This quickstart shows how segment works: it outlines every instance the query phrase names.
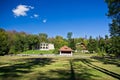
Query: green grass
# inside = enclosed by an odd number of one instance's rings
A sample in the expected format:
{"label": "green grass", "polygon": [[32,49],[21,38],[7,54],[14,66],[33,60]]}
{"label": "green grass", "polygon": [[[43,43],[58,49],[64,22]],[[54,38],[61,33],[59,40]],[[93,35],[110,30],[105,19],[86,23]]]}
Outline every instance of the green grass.
{"label": "green grass", "polygon": [[53,52],[53,50],[30,50],[23,52],[23,54],[52,54]]}
{"label": "green grass", "polygon": [[[77,56],[71,57],[63,57],[59,56],[55,57],[41,57],[35,56],[37,57],[29,56],[0,56],[0,80],[113,80],[120,79],[120,67],[115,64],[104,64],[103,61],[93,58],[88,57],[88,53],[83,55],[81,54],[82,57],[75,57]],[[83,57],[83,56],[87,56],[87,57]]]}

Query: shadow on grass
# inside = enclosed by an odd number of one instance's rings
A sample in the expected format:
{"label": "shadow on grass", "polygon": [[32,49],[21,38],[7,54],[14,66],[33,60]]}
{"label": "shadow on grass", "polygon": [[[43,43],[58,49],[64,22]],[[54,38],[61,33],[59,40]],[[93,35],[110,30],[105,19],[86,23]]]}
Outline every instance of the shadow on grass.
{"label": "shadow on grass", "polygon": [[56,69],[58,70],[50,70],[49,73],[51,73],[51,76],[45,76],[47,75],[41,76],[41,72],[39,78],[36,80],[71,80],[70,77],[70,71],[68,70]]}
{"label": "shadow on grass", "polygon": [[[69,67],[67,67],[63,69],[62,68],[58,69],[54,70],[56,69],[51,70],[46,73],[39,73],[39,78],[38,76],[37,80],[93,80],[91,76],[97,77],[99,77],[88,72],[91,71],[86,67],[82,65],[81,64],[77,65],[74,64],[74,60],[70,60],[69,63]],[[52,75],[47,75],[48,73]]]}
{"label": "shadow on grass", "polygon": [[74,70],[72,61],[70,61],[70,67],[71,75],[70,80],[76,80],[75,75],[75,71]]}
{"label": "shadow on grass", "polygon": [[[91,69],[87,67],[80,63],[78,64],[74,64],[74,70],[76,71],[75,74],[75,79],[78,80],[94,80],[93,77],[95,78],[95,77],[99,78],[97,77],[101,77],[95,74],[92,74],[91,71]],[[73,62],[81,62],[81,59],[73,59]]]}
{"label": "shadow on grass", "polygon": [[120,74],[115,73],[105,69],[92,64],[93,63],[90,63],[89,59],[81,59],[82,62],[92,68],[104,73],[115,78],[120,79]]}
{"label": "shadow on grass", "polygon": [[120,59],[118,58],[113,57],[109,56],[105,57],[94,56],[90,58],[98,60],[104,63],[105,64],[112,64],[117,66],[120,67]]}
{"label": "shadow on grass", "polygon": [[[31,68],[32,69],[34,66],[38,65],[36,66],[42,67],[46,65],[50,65],[48,64],[52,63],[52,59],[50,58],[26,58],[21,60],[20,58],[20,62],[22,63],[17,63],[16,61],[16,64],[13,64],[9,66],[4,66],[0,67],[0,79],[5,80],[15,80],[19,77],[20,77],[25,74],[28,73],[32,72]],[[23,60],[23,64],[22,62]]]}

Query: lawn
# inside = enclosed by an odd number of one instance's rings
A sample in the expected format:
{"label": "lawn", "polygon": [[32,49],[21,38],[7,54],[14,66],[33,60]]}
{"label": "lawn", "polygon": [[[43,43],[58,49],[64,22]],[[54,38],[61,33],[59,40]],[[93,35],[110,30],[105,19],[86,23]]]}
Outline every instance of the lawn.
{"label": "lawn", "polygon": [[[116,64],[109,63],[103,63],[103,60],[100,60],[93,57],[89,57],[86,55],[87,57],[83,56],[83,55],[76,57],[76,55],[72,57],[57,56],[52,57],[48,57],[30,56],[0,56],[0,80],[113,80],[120,79],[120,65],[119,67],[116,62]],[[120,61],[118,60],[117,60],[118,62]],[[112,62],[114,63],[114,61]]]}
{"label": "lawn", "polygon": [[52,54],[54,50],[29,50],[22,53],[23,54]]}

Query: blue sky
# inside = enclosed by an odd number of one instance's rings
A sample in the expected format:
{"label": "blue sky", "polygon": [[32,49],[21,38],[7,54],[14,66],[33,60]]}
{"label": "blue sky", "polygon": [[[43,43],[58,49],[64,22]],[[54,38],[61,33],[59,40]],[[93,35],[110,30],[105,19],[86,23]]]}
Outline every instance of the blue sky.
{"label": "blue sky", "polygon": [[105,15],[107,12],[107,6],[104,0],[0,0],[0,27],[5,29],[6,30],[11,30],[22,31],[33,34],[43,33],[47,33],[49,37],[55,37],[56,35],[60,35],[64,37],[66,37],[68,32],[73,32],[73,37],[85,37],[86,34],[88,38],[90,36],[96,37],[99,36],[99,35],[104,37],[104,35],[108,34],[109,36],[109,28],[108,24],[110,21],[106,15]]}

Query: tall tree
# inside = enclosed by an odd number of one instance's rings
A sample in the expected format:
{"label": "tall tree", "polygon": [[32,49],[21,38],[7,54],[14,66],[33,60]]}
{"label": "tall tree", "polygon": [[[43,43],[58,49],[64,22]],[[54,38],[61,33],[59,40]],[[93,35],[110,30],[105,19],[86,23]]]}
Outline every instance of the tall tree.
{"label": "tall tree", "polygon": [[110,30],[111,36],[120,36],[120,0],[105,0],[106,4],[107,2],[108,8],[108,12],[107,16],[111,18],[112,19],[112,23],[110,25]]}
{"label": "tall tree", "polygon": [[73,33],[72,32],[68,32],[67,35],[68,40],[72,38]]}
{"label": "tall tree", "polygon": [[112,39],[111,42],[111,47],[110,51],[112,51],[112,53],[113,53],[120,56],[120,45],[119,47],[120,41],[120,0],[105,0],[106,4],[107,2],[108,8],[108,12],[107,16],[112,19],[112,23],[108,26],[110,26],[110,30],[111,38]]}
{"label": "tall tree", "polygon": [[112,20],[112,24],[110,24],[110,30],[111,36],[114,35],[112,36],[116,35],[120,36],[120,0],[105,0],[108,6],[108,12],[107,16],[111,18]]}
{"label": "tall tree", "polygon": [[75,45],[75,41],[74,38],[72,38],[73,33],[72,32],[68,32],[67,34],[68,42],[68,46],[74,50],[76,49]]}

